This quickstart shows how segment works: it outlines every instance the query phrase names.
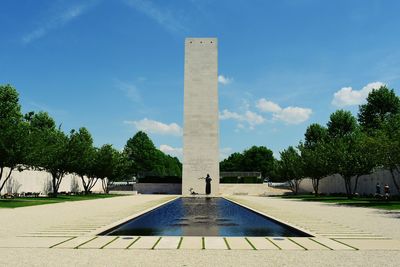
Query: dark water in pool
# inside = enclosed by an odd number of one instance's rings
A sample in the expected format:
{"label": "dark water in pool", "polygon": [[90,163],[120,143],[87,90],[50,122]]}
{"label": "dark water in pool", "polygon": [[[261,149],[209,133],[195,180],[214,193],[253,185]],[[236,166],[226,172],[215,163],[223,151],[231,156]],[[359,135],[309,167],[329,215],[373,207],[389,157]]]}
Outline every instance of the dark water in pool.
{"label": "dark water in pool", "polygon": [[181,198],[166,204],[143,215],[105,232],[101,235],[129,235],[134,236],[138,235],[145,236],[155,235],[164,236],[292,236],[290,237],[298,236],[303,237],[309,235],[293,228],[282,224],[222,198],[189,198]]}

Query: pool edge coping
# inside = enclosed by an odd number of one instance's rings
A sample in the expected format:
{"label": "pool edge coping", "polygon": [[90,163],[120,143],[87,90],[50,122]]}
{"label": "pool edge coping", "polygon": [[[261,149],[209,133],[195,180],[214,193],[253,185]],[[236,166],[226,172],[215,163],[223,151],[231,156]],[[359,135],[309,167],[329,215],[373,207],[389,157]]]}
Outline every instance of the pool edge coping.
{"label": "pool edge coping", "polygon": [[234,200],[229,198],[229,196],[220,196],[223,198],[234,203],[250,210],[261,215],[276,221],[277,222],[281,224],[286,225],[297,230],[305,233],[309,235],[311,236],[309,237],[319,237],[319,235],[312,232],[301,227],[277,218],[274,216],[269,215],[266,213],[253,208]]}
{"label": "pool edge coping", "polygon": [[102,233],[110,230],[114,228],[119,227],[118,226],[147,213],[153,210],[177,199],[181,197],[181,196],[177,195],[179,196],[172,197],[172,199],[167,200],[160,203],[156,205],[146,209],[134,214],[107,225],[101,227],[97,229],[82,236],[91,236],[93,235],[98,236]]}

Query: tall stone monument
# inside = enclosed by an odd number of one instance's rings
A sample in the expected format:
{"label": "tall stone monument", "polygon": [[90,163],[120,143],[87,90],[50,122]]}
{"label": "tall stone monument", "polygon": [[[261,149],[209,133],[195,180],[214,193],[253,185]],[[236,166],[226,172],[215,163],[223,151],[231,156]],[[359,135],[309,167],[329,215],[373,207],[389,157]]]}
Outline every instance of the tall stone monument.
{"label": "tall stone monument", "polygon": [[204,196],[206,183],[204,179],[208,173],[212,179],[211,186],[211,196],[215,196],[219,194],[219,120],[218,116],[219,112],[218,107],[218,53],[217,49],[218,45],[216,38],[186,38],[185,43],[184,89],[184,122],[183,145],[183,167],[182,190],[182,195],[190,195],[192,191]]}

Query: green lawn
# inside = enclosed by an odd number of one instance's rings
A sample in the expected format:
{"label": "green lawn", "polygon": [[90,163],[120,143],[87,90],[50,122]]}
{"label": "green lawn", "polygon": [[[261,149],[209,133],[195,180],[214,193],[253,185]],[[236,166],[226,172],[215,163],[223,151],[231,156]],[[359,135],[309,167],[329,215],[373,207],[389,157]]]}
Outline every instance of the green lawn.
{"label": "green lawn", "polygon": [[349,199],[344,196],[320,196],[316,197],[313,195],[307,194],[309,195],[288,195],[282,196],[283,198],[294,199],[299,199],[305,201],[316,201],[320,202],[333,203],[339,205],[349,206],[362,207],[367,207],[383,209],[388,210],[400,210],[400,203],[399,199],[387,201],[378,199],[371,198],[359,197],[353,199]]}
{"label": "green lawn", "polygon": [[106,198],[122,196],[118,194],[90,194],[90,195],[60,196],[56,198],[52,198],[40,197],[36,198],[30,197],[25,197],[10,199],[0,199],[0,208],[16,208],[21,207],[38,205],[51,204],[69,201],[79,201]]}

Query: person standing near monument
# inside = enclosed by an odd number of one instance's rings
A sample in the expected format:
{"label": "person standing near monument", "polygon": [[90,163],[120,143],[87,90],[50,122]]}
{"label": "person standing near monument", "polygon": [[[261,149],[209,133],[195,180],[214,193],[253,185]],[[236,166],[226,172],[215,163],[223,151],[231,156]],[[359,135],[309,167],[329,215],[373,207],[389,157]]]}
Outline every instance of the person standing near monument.
{"label": "person standing near monument", "polygon": [[198,179],[203,179],[205,180],[206,184],[205,191],[206,195],[210,195],[211,193],[211,183],[212,179],[208,173],[207,176],[205,178],[203,177]]}
{"label": "person standing near monument", "polygon": [[211,193],[211,182],[212,180],[209,174],[208,173],[205,179],[206,183],[206,187],[205,192],[206,190],[206,195],[212,194]]}

